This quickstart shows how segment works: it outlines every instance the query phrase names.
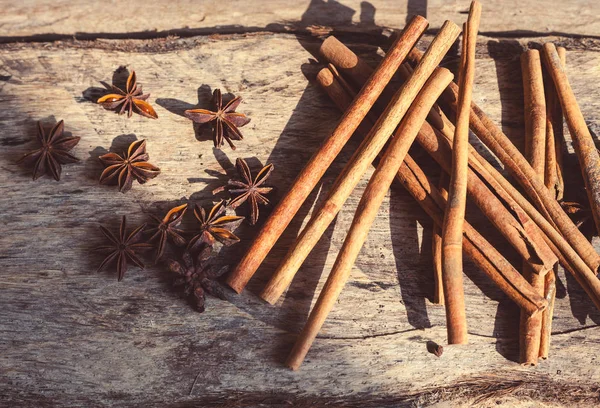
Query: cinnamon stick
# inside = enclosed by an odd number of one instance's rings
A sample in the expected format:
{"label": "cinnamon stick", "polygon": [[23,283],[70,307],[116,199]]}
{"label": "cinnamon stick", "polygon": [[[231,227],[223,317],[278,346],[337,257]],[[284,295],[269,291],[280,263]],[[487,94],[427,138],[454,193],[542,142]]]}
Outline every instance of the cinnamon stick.
{"label": "cinnamon stick", "polygon": [[468,149],[469,119],[474,77],[475,49],[481,13],[481,4],[475,0],[471,4],[467,21],[463,27],[463,46],[461,66],[459,70],[459,89],[457,115],[454,139],[451,176],[449,188],[448,204],[446,208],[442,234],[442,248],[443,282],[446,294],[445,301],[448,344],[464,344],[468,342],[466,317],[464,299],[462,260],[462,235],[466,205],[468,169]]}
{"label": "cinnamon stick", "polygon": [[453,75],[450,71],[444,68],[437,68],[423,87],[398,128],[398,137],[392,139],[379,164],[372,176],[365,190],[357,208],[353,221],[332,269],[306,324],[299,336],[286,363],[291,369],[298,369],[322,326],[327,316],[335,304],[349,276],[355,261],[366,239],[372,223],[387,192],[415,137],[433,104],[452,79]]}
{"label": "cinnamon stick", "polygon": [[340,52],[345,46],[335,36],[330,36],[326,39],[325,39],[319,49],[321,54],[325,54],[329,56],[328,61],[343,74],[344,74],[353,81],[355,86],[361,87],[368,80],[374,70],[365,61],[354,54],[352,55],[346,53]]}
{"label": "cinnamon stick", "polygon": [[[416,96],[448,50],[458,35],[459,29],[453,22],[446,21],[426,52],[420,64],[416,67],[413,75],[396,94],[371,131],[363,141],[331,188],[327,198],[313,214],[310,220],[288,252],[277,270],[260,295],[267,302],[274,303],[288,286],[303,262],[360,180],[362,176],[384,145],[388,138],[404,116]],[[406,143],[411,144],[412,140],[407,139]]]}
{"label": "cinnamon stick", "polygon": [[[579,230],[551,194],[524,157],[508,138],[495,124],[477,105],[473,103],[470,118],[470,128],[481,141],[489,148],[511,173],[549,223],[561,233],[556,235],[542,227],[538,214],[529,211],[534,208],[523,202],[517,195],[513,197],[528,214],[548,236],[552,235],[554,244],[562,251],[565,257],[570,262],[577,263],[577,259],[558,237],[562,236],[575,251],[578,258],[582,258],[587,265],[587,269],[597,273],[600,262],[600,257],[591,244]],[[456,111],[458,88],[456,84],[451,83],[447,90],[443,93],[441,98],[452,110]],[[408,59],[415,63],[421,59],[422,53],[415,47],[409,54]],[[573,267],[584,276],[588,275],[584,268]],[[504,190],[511,191],[511,195],[518,190],[506,186]],[[590,289],[596,286],[591,282]],[[600,295],[599,290],[594,296]]]}
{"label": "cinnamon stick", "polygon": [[[563,119],[562,112],[554,84],[550,75],[544,67],[544,92],[546,99],[546,156],[545,163],[544,182],[546,186],[555,196],[557,200],[562,200],[564,192],[564,181],[562,175],[562,154],[564,141],[563,130]],[[565,48],[559,47],[558,52],[564,67]]]}
{"label": "cinnamon stick", "polygon": [[554,44],[547,43],[543,45],[544,60],[555,85],[565,119],[567,123],[575,151],[579,161],[590,206],[597,230],[600,231],[600,156],[594,142],[570,85],[564,68]]}
{"label": "cinnamon stick", "polygon": [[[465,222],[463,245],[466,255],[512,300],[520,307],[531,313],[544,310],[546,304],[540,296],[535,293],[531,287],[509,262],[467,222]],[[396,177],[432,219],[437,227],[441,227],[447,199],[443,189],[436,189],[413,159],[407,154],[401,167]],[[344,87],[340,85],[328,69],[324,68],[317,77],[319,83],[341,111],[345,110],[352,99],[352,94],[348,95]]]}
{"label": "cinnamon stick", "polygon": [[241,292],[299,209],[302,204],[359,125],[378,98],[409,51],[415,44],[428,26],[428,22],[422,17],[415,15],[407,25],[377,69],[369,78],[354,101],[341,119],[333,133],[329,136],[300,173],[285,196],[279,203],[257,236],[246,254],[227,279],[227,284],[237,292]]}
{"label": "cinnamon stick", "polygon": [[[539,50],[528,50],[521,55],[521,63],[524,93],[525,129],[525,149],[526,155],[534,171],[543,179],[545,174],[546,162],[546,109],[541,60]],[[538,360],[540,347],[542,324],[542,314],[531,315],[521,310],[520,321],[520,361],[522,365],[536,365]],[[534,273],[525,262],[523,268],[523,275],[531,284],[535,291],[543,297],[545,277]]]}
{"label": "cinnamon stick", "polygon": [[[433,303],[441,305],[445,305],[442,274],[442,228],[434,223],[432,237],[432,252],[434,275],[434,292]],[[445,200],[447,198],[447,186],[449,182],[449,175],[442,169],[440,176],[438,187]]]}
{"label": "cinnamon stick", "polygon": [[[562,200],[564,194],[563,163],[564,136],[563,131],[563,118],[559,100],[552,79],[546,71],[545,82],[545,92],[547,104],[547,143],[546,162],[545,183],[548,188],[555,193],[557,200]],[[545,278],[544,289],[544,296],[548,302],[548,308],[543,312],[540,345],[539,357],[543,359],[547,359],[549,355],[550,341],[554,307],[556,292],[556,279],[557,267],[549,271]],[[557,49],[563,68],[566,64],[566,51],[564,47],[558,47]],[[554,174],[552,173],[553,165],[554,160]]]}
{"label": "cinnamon stick", "polygon": [[539,50],[532,49],[525,52],[521,55],[521,65],[524,94],[525,124],[525,155],[531,166],[538,176],[543,179],[545,173],[546,143],[546,106],[541,62]]}
{"label": "cinnamon stick", "polygon": [[539,357],[543,359],[547,359],[549,355],[553,313],[555,303],[556,291],[556,276],[554,271],[550,271],[545,277],[544,290],[544,296],[548,303],[547,308],[542,313],[542,323],[540,344]]}

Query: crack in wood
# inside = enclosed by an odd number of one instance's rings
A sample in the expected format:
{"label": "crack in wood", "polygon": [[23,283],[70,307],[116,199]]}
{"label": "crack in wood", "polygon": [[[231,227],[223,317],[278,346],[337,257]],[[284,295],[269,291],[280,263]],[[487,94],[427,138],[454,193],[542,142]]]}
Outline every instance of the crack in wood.
{"label": "crack in wood", "polygon": [[[15,43],[74,41],[119,40],[143,40],[177,38],[187,38],[220,35],[276,34],[307,35],[316,37],[330,35],[342,36],[347,35],[360,35],[372,39],[366,43],[379,39],[385,32],[389,33],[398,30],[392,27],[380,26],[369,27],[361,26],[303,26],[299,22],[290,24],[274,23],[264,27],[254,26],[239,26],[235,25],[200,28],[183,28],[158,31],[149,31],[114,33],[101,32],[97,33],[80,32],[73,34],[37,34],[26,36],[0,36],[0,44]],[[524,38],[547,37],[561,37],[573,39],[600,39],[600,35],[587,35],[555,31],[546,32],[526,30],[511,30],[507,31],[481,31],[478,35],[493,38]],[[429,35],[436,35],[439,29],[429,29],[425,33]]]}

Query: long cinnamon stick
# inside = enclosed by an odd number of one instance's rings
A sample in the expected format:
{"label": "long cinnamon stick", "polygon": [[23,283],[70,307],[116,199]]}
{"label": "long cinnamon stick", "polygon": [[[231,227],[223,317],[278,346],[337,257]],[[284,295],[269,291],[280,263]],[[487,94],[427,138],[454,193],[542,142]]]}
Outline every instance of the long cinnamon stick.
{"label": "long cinnamon stick", "polygon": [[[434,223],[432,237],[432,252],[434,275],[434,290],[433,303],[441,305],[445,305],[442,272],[442,228]],[[447,198],[447,186],[449,182],[449,174],[442,170],[440,176],[439,184],[438,188],[446,200]]]}
{"label": "long cinnamon stick", "polygon": [[[578,255],[588,265],[588,269],[596,273],[600,264],[600,257],[591,244],[579,230],[551,194],[520,152],[496,125],[477,105],[473,103],[470,118],[470,128],[481,141],[489,148],[511,173],[546,219],[556,228]],[[452,110],[456,111],[458,88],[456,84],[452,83],[442,95],[442,99]],[[552,240],[570,262],[577,262],[572,256],[566,254],[571,252],[561,243],[557,242],[559,236],[552,234],[556,239]],[[414,47],[407,58],[412,62],[417,63],[422,56],[422,52]],[[538,217],[526,210],[529,216],[541,227]],[[514,196],[515,200],[525,209],[525,205],[521,204],[520,197]],[[551,235],[551,233],[542,228],[547,235]],[[506,187],[506,191],[517,192]],[[586,274],[580,269],[581,274]],[[533,209],[529,205],[527,209]]]}
{"label": "long cinnamon stick", "polygon": [[543,45],[544,59],[549,72],[553,79],[561,105],[569,130],[582,172],[590,206],[597,230],[600,231],[600,156],[593,140],[570,85],[564,68],[554,44],[547,43]]}
{"label": "long cinnamon stick", "polygon": [[410,50],[418,40],[428,26],[428,22],[423,17],[415,16],[410,21],[377,69],[369,78],[354,101],[341,119],[337,127],[313,156],[294,182],[286,195],[279,203],[255,239],[248,251],[226,281],[229,286],[237,292],[241,292],[298,210],[338,154],[362,121]]}
{"label": "long cinnamon stick", "polygon": [[[537,229],[532,221],[508,195],[502,195],[498,197],[482,182],[491,183],[491,181],[484,179],[480,180],[477,175],[469,175],[467,186],[469,196],[487,217],[517,251],[534,269],[538,273],[544,274],[551,269],[556,262],[556,257],[543,239],[541,231]],[[447,172],[450,172],[451,164],[451,146],[454,135],[454,126],[436,105],[428,117],[428,121],[417,136],[417,140]],[[360,59],[350,50],[339,42],[335,52],[336,58]],[[401,79],[407,80],[413,72],[407,64],[403,64],[398,71]],[[477,157],[481,160],[485,160],[469,145],[470,156]],[[450,145],[441,142],[440,135],[447,139]],[[323,57],[327,60],[331,60],[331,56],[323,52]],[[438,131],[434,134],[431,128],[435,126]],[[359,78],[354,78],[354,82],[358,82]],[[500,198],[505,203],[499,202]]]}
{"label": "long cinnamon stick", "polygon": [[[453,22],[446,21],[426,52],[420,64],[416,67],[413,75],[396,94],[369,134],[363,141],[331,188],[327,198],[313,214],[310,220],[284,258],[281,264],[263,291],[260,296],[269,303],[274,303],[288,286],[303,262],[360,180],[363,175],[407,111],[416,96],[448,50],[458,35],[459,29]],[[409,145],[413,142],[406,140]]]}
{"label": "long cinnamon stick", "polygon": [[[512,300],[523,309],[531,313],[544,310],[546,303],[531,287],[509,262],[467,222],[465,222],[463,246],[466,255]],[[419,166],[407,155],[396,177],[404,186],[433,220],[436,226],[441,227],[443,220],[444,209],[448,198],[441,189],[437,189],[432,185]],[[340,85],[329,70],[325,68],[318,74],[317,79],[319,83],[341,111],[344,111],[352,100],[352,95],[347,94],[347,89]]]}
{"label": "long cinnamon stick", "polygon": [[373,221],[386,194],[416,135],[435,101],[453,78],[452,72],[444,68],[437,68],[419,93],[399,127],[398,133],[399,137],[394,137],[391,141],[380,162],[369,182],[358,205],[353,221],[332,269],[306,324],[299,336],[286,363],[292,369],[298,369],[322,326],[327,316],[335,304],[349,276],[355,261],[366,239]]}
{"label": "long cinnamon stick", "polygon": [[[564,136],[563,133],[563,118],[559,100],[552,79],[546,71],[545,82],[545,90],[547,110],[547,141],[545,183],[548,188],[555,193],[557,200],[562,200],[564,193],[563,162]],[[548,302],[548,308],[543,312],[542,319],[542,324],[539,357],[543,359],[547,359],[549,355],[553,315],[556,292],[556,277],[557,267],[549,271],[545,278],[544,289],[544,296]],[[566,51],[564,47],[558,47],[557,49],[563,68],[566,64]],[[552,171],[553,165],[554,161],[554,175]]]}
{"label": "long cinnamon stick", "polygon": [[545,171],[546,143],[546,105],[540,54],[538,50],[533,49],[525,52],[521,55],[521,65],[524,94],[525,124],[525,155],[531,166],[538,176],[543,179]]}
{"label": "long cinnamon stick", "polygon": [[[521,55],[521,63],[524,93],[525,127],[525,149],[526,155],[532,167],[539,177],[544,179],[546,164],[546,109],[541,60],[539,50],[528,50]],[[542,314],[531,315],[521,310],[520,321],[520,361],[522,365],[536,365],[538,360],[540,346],[542,323]],[[523,267],[523,275],[529,281],[536,292],[543,296],[545,277],[535,273],[524,262]]]}
{"label": "long cinnamon stick", "polygon": [[475,51],[481,13],[481,4],[475,0],[471,4],[467,21],[463,29],[463,46],[461,66],[459,72],[459,89],[457,115],[454,140],[451,177],[449,188],[448,204],[446,208],[442,236],[442,250],[443,280],[446,296],[445,301],[448,344],[464,344],[468,342],[466,317],[464,299],[462,260],[462,235],[466,206],[468,167],[468,149],[469,119],[474,77]]}

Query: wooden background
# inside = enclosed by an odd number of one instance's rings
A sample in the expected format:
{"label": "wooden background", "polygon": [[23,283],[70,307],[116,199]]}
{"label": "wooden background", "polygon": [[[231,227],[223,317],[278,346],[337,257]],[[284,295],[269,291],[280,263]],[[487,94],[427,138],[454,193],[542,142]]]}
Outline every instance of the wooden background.
{"label": "wooden background", "polygon": [[[598,403],[600,315],[571,276],[560,275],[550,359],[529,370],[517,365],[518,309],[470,263],[465,264],[469,346],[448,346],[440,359],[427,351],[427,341],[445,343],[444,307],[432,305],[431,222],[401,187],[395,184],[380,211],[347,286],[299,372],[291,372],[282,365],[334,261],[368,178],[364,179],[305,264],[282,301],[273,308],[256,297],[316,202],[322,199],[358,143],[351,140],[242,296],[229,291],[227,302],[209,298],[205,314],[198,314],[172,285],[163,265],[130,269],[119,284],[113,271],[94,272],[104,256],[92,250],[103,242],[97,225],[118,229],[120,215],[128,214],[131,227],[182,202],[210,204],[212,190],[223,183],[237,157],[247,158],[254,170],[262,163],[275,163],[271,184],[279,189],[272,197],[275,203],[313,152],[334,127],[340,114],[313,80],[319,66],[312,54],[324,36],[332,32],[372,63],[376,63],[391,31],[403,27],[408,15],[423,14],[432,22],[420,45],[424,48],[445,19],[464,22],[469,1],[231,1],[129,2],[3,1],[0,22],[0,406],[9,406],[357,406],[426,406],[442,401],[466,405],[553,406]],[[592,1],[512,1],[484,0],[481,34],[478,40],[474,99],[521,148],[523,133],[523,110],[519,53],[549,40],[567,47],[568,74],[593,134],[600,132],[597,88],[600,81],[600,4]],[[206,106],[215,87],[245,98],[239,110],[252,118],[235,150],[214,151],[206,134],[197,134],[182,111],[197,106]],[[46,177],[33,182],[28,171],[14,164],[20,155],[35,147],[35,121],[50,124],[64,118],[66,131],[82,138],[73,152],[82,162],[64,167],[60,183]],[[121,151],[129,142],[147,138],[151,162],[163,170],[157,178],[124,194],[97,183],[102,167],[96,158],[109,150]],[[118,116],[89,101],[120,65],[134,69],[160,119]],[[215,263],[234,265],[258,230],[245,224],[238,232],[243,242],[220,252]],[[514,262],[515,255],[469,203],[468,216]],[[578,179],[571,149],[569,179]],[[187,214],[185,228],[194,230],[194,218]],[[446,63],[454,68],[457,53],[453,50]],[[424,161],[433,175],[440,170]]]}

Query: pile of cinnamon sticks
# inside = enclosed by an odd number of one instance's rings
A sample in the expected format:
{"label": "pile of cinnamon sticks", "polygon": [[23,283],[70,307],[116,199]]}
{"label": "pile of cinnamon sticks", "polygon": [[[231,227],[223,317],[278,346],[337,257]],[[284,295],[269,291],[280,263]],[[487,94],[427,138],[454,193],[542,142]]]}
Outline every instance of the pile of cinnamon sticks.
{"label": "pile of cinnamon sticks", "polygon": [[[287,361],[289,368],[298,369],[344,286],[380,206],[394,179],[402,184],[433,220],[436,227],[433,252],[435,266],[436,302],[446,305],[448,344],[463,344],[468,342],[463,290],[462,256],[463,252],[521,309],[521,362],[531,366],[548,357],[555,290],[555,269],[558,262],[576,278],[596,306],[600,308],[600,282],[596,276],[600,262],[600,256],[558,203],[564,189],[561,162],[563,116],[567,123],[580,164],[596,225],[600,220],[600,158],[564,72],[565,50],[548,43],[540,50],[528,50],[522,56],[526,133],[526,151],[524,156],[482,110],[471,102],[475,64],[475,48],[481,12],[479,1],[473,1],[462,34],[462,50],[457,84],[452,73],[439,64],[462,31],[453,23],[447,20],[424,53],[414,47],[429,24],[423,17],[415,16],[397,37],[378,67],[374,70],[333,36],[323,42],[319,52],[327,64],[317,75],[318,83],[344,113],[337,126],[300,173],[288,192],[272,213],[241,262],[226,281],[237,293],[241,292],[325,172],[362,122],[371,129],[332,186],[325,201],[317,208],[260,295],[267,302],[274,304],[287,288],[302,264],[372,163],[377,166],[364,192],[345,240],[325,285]],[[521,273],[464,218],[467,196],[507,240],[523,260]],[[407,153],[415,140],[448,174],[436,184]],[[520,191],[468,143],[469,129],[489,148],[520,185]],[[395,76],[402,82],[395,91],[390,80]]]}

